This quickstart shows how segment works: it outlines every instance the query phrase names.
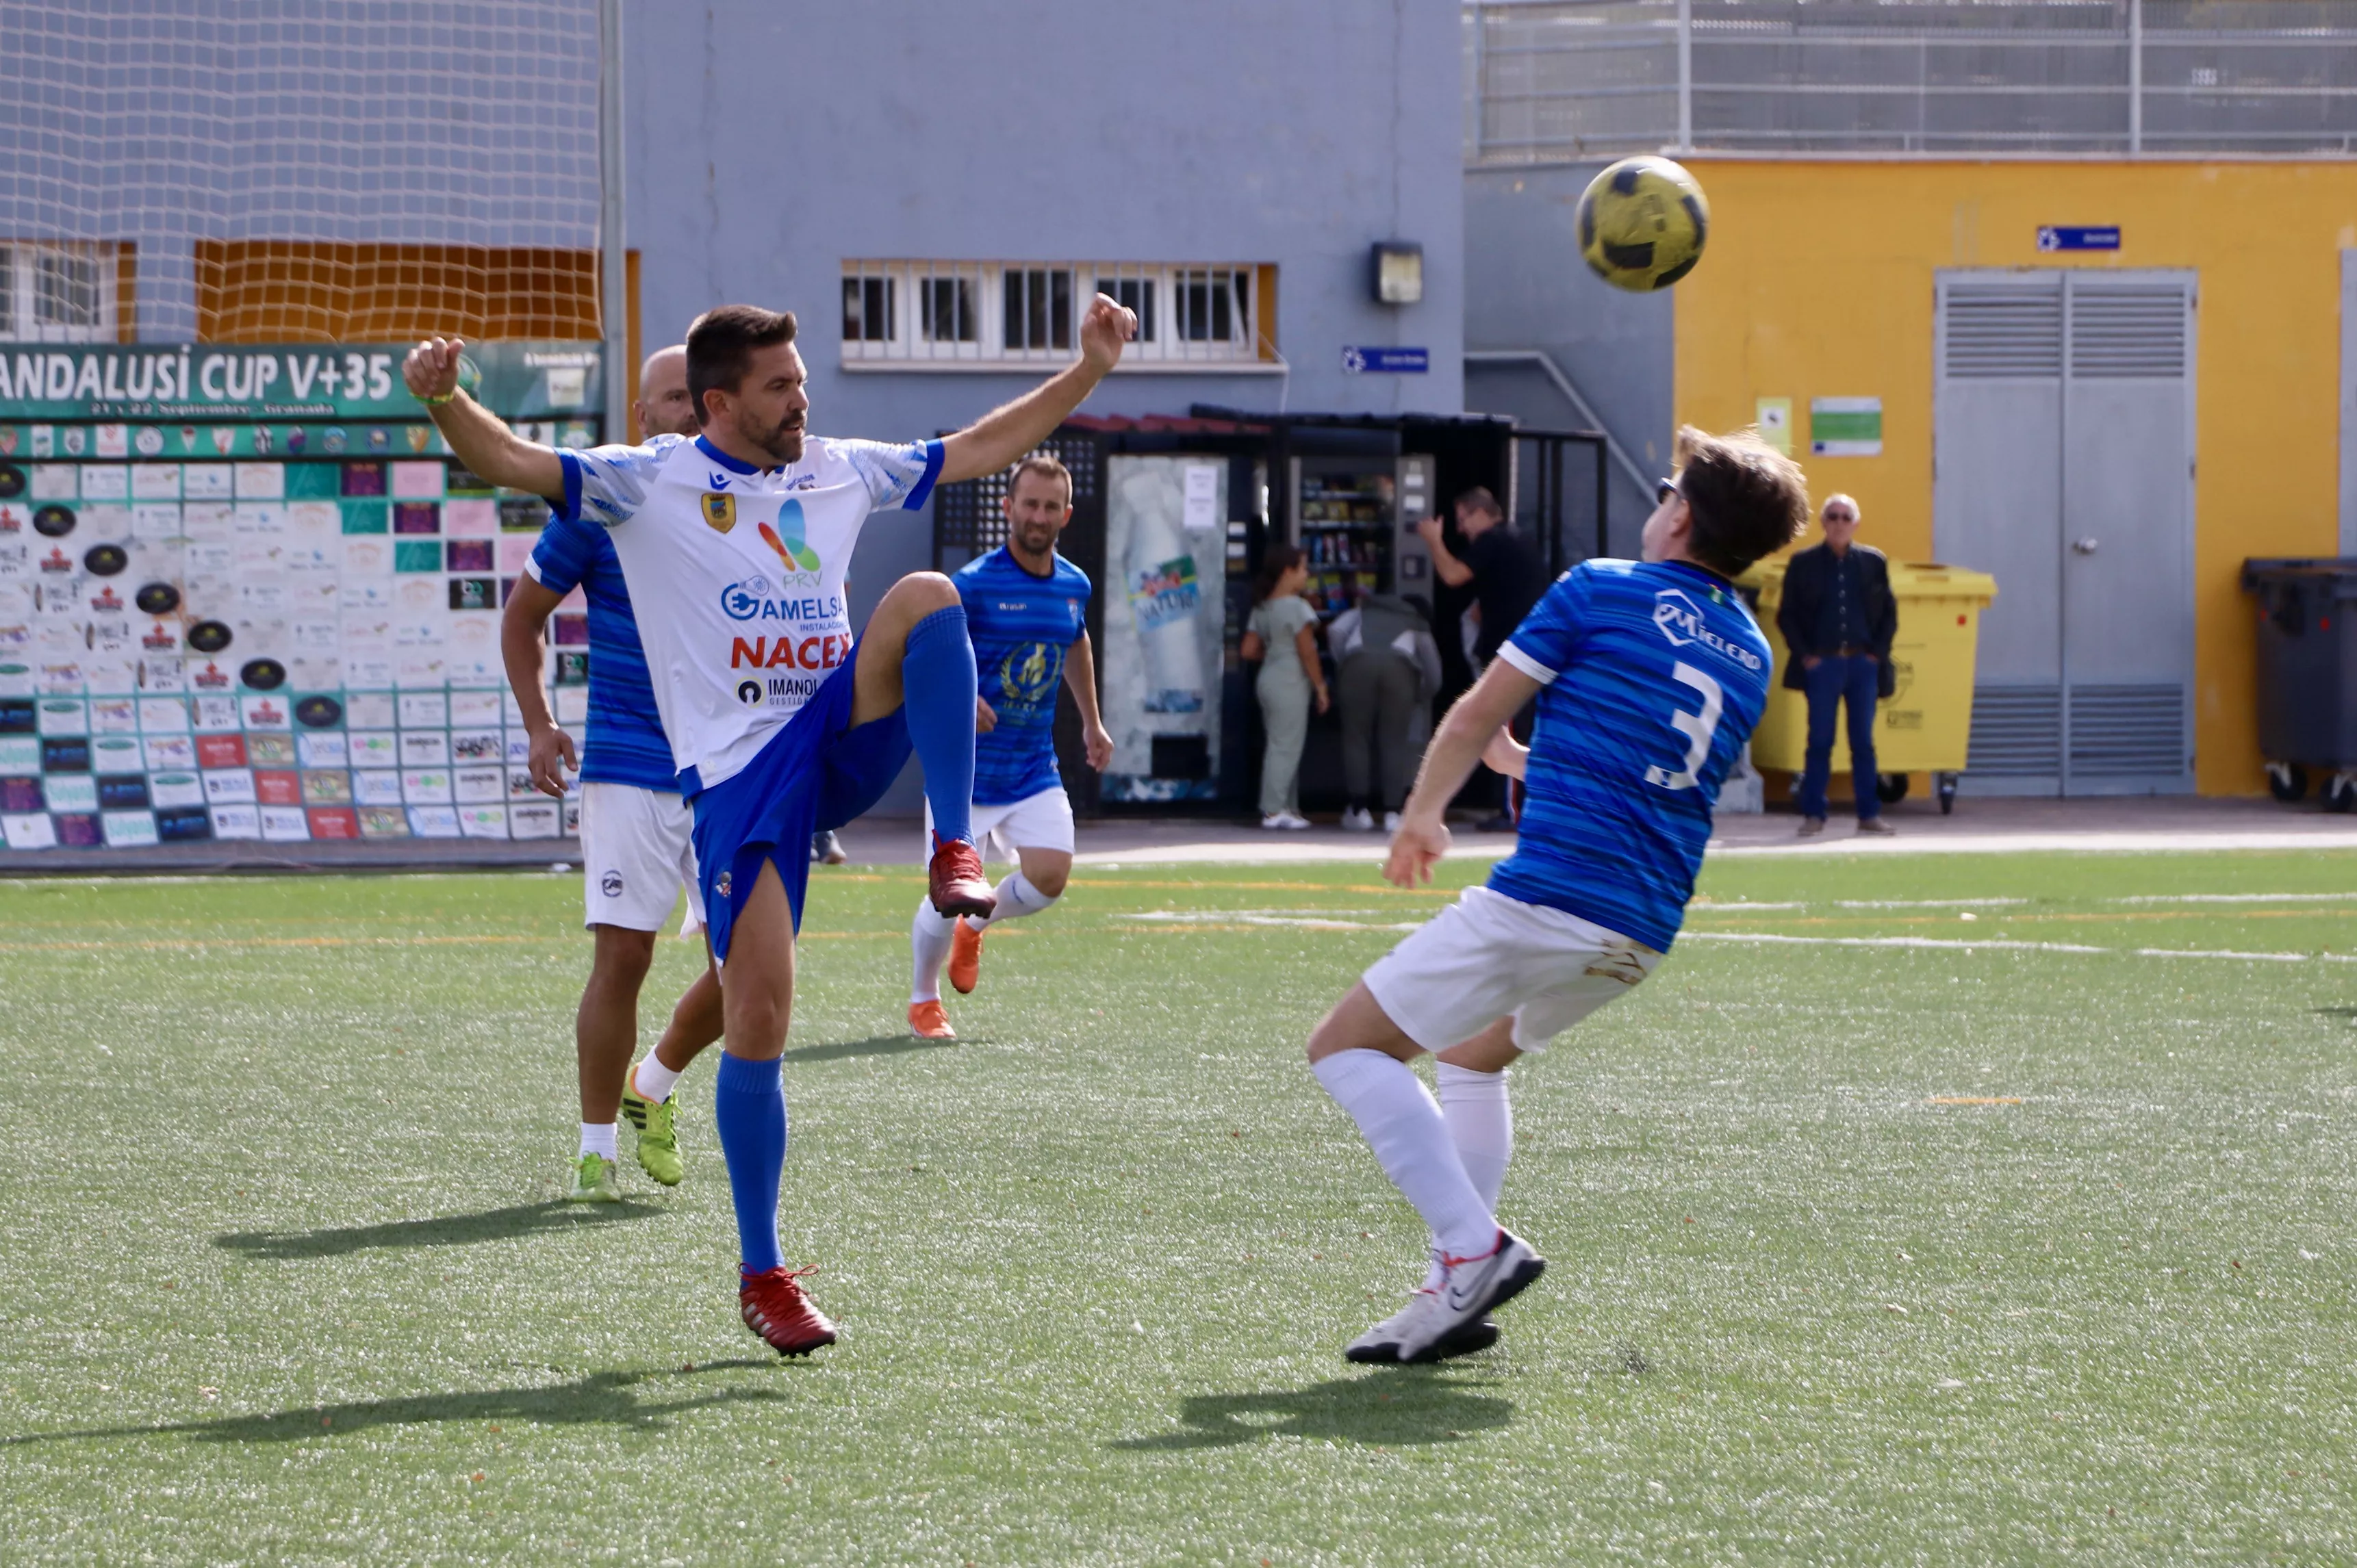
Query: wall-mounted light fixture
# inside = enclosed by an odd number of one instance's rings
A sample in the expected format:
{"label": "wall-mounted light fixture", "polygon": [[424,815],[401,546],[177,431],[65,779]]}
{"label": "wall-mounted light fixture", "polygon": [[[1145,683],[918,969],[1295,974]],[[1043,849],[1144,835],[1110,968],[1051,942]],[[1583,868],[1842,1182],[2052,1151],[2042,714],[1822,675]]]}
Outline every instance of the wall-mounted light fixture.
{"label": "wall-mounted light fixture", "polygon": [[1372,290],[1376,302],[1397,306],[1419,303],[1423,296],[1423,254],[1420,243],[1400,241],[1378,242],[1372,246]]}

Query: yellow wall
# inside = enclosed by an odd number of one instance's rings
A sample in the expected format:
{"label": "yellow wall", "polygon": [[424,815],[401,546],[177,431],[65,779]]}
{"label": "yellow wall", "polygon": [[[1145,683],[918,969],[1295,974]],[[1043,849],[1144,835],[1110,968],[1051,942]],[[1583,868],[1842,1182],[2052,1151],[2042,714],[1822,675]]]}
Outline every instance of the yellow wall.
{"label": "yellow wall", "polygon": [[[1675,404],[1679,420],[1718,430],[1752,422],[1758,397],[1792,398],[1794,452],[1807,466],[1813,496],[1847,489],[1860,498],[1867,540],[1900,559],[1931,560],[1934,271],[1948,267],[2191,268],[2197,271],[2196,779],[2203,793],[2258,793],[2264,787],[2254,715],[2254,613],[2237,581],[2245,556],[2336,553],[2340,248],[2357,247],[2357,166],[2348,164],[1696,162],[1713,219],[1705,261],[1676,290]],[[1878,394],[1883,402],[1884,455],[1871,459],[1806,456],[1811,397]],[[2058,255],[2038,252],[2035,233],[2041,224],[2120,225],[2118,252]]]}

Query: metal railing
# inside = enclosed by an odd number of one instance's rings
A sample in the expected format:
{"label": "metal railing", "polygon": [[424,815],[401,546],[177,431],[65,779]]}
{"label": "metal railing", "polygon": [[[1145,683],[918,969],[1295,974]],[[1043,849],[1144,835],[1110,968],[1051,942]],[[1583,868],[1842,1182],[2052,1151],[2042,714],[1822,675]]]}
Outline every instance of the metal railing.
{"label": "metal railing", "polygon": [[1466,163],[1474,167],[1583,161],[1635,151],[1716,150],[1769,154],[2321,156],[2357,155],[2357,0],[1482,0],[1463,6]]}

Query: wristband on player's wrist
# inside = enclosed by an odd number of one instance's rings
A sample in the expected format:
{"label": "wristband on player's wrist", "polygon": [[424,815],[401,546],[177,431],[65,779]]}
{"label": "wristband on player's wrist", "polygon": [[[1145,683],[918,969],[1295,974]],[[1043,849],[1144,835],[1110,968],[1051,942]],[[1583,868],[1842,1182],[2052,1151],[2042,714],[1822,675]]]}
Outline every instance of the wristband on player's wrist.
{"label": "wristband on player's wrist", "polygon": [[452,392],[436,395],[420,394],[413,394],[419,403],[431,406],[436,406],[449,403],[455,401],[457,392],[455,388]]}

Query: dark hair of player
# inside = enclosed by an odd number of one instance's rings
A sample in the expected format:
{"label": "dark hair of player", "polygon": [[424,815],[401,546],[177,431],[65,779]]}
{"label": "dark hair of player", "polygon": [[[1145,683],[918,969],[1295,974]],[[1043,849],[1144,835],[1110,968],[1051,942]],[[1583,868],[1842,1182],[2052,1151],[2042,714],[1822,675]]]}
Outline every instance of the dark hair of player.
{"label": "dark hair of player", "polygon": [[1068,506],[1073,494],[1073,481],[1069,468],[1059,459],[1050,454],[1035,452],[1020,460],[1009,474],[1007,492],[1011,498],[1024,475],[1036,474],[1045,478],[1062,482]]}
{"label": "dark hair of player", "polygon": [[1300,547],[1288,544],[1271,545],[1265,553],[1254,581],[1253,602],[1257,605],[1275,596],[1279,580],[1290,570],[1306,560],[1306,553]]}
{"label": "dark hair of player", "polygon": [[1681,426],[1675,437],[1680,464],[1675,488],[1686,501],[1692,520],[1689,552],[1700,564],[1727,577],[1736,577],[1758,560],[1785,547],[1803,532],[1812,511],[1801,467],[1749,429],[1717,437],[1692,426]]}
{"label": "dark hair of player", "polygon": [[734,392],[742,384],[754,349],[793,341],[798,328],[792,312],[777,312],[751,305],[728,305],[704,313],[692,323],[685,338],[688,390],[700,425],[710,421],[705,394],[713,388]]}
{"label": "dark hair of player", "polygon": [[1456,509],[1479,513],[1503,520],[1502,509],[1492,492],[1485,487],[1475,486],[1458,495],[1454,503]]}

